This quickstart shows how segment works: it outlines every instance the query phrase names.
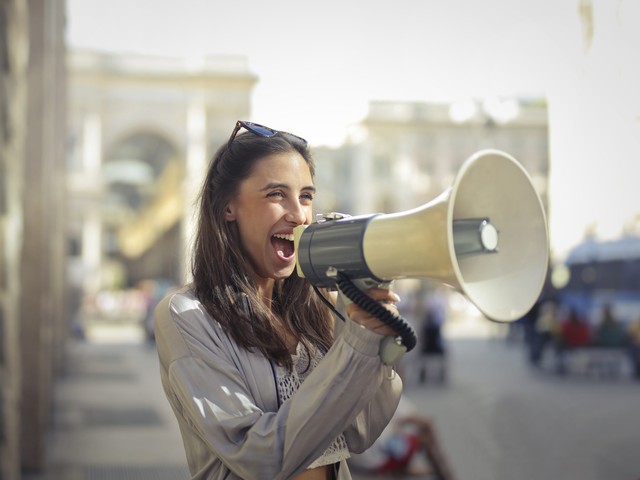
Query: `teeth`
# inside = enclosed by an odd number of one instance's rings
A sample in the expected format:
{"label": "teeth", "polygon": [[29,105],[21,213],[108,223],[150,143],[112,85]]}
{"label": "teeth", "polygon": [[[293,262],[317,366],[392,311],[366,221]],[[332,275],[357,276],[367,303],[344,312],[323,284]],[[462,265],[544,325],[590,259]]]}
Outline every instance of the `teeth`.
{"label": "teeth", "polygon": [[291,232],[291,234],[275,234],[273,235],[274,237],[286,240],[293,242],[294,240],[294,236]]}

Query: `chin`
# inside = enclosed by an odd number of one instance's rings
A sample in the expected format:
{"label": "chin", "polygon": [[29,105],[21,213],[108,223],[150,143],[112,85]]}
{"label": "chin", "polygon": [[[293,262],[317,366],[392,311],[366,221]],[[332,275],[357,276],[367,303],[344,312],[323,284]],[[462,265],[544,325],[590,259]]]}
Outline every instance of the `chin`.
{"label": "chin", "polygon": [[295,264],[294,266],[287,268],[280,269],[275,272],[274,273],[273,278],[277,280],[280,280],[288,278],[292,275],[295,269]]}

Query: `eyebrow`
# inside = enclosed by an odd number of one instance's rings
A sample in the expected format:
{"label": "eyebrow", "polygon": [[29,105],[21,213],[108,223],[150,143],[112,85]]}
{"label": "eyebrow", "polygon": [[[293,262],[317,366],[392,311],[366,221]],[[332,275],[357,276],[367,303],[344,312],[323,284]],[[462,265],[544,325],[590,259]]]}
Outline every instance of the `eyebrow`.
{"label": "eyebrow", "polygon": [[[271,182],[262,188],[260,191],[266,191],[279,188],[285,189],[289,190],[290,188],[287,184],[276,182]],[[301,189],[301,190],[306,191],[310,191],[314,193],[317,191],[316,187],[312,186],[306,186]]]}

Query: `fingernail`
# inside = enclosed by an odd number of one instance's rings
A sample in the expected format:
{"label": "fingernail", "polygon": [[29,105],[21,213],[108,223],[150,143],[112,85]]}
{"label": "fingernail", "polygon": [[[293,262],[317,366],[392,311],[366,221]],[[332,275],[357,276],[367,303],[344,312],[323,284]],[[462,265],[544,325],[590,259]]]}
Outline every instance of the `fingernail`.
{"label": "fingernail", "polygon": [[391,291],[390,293],[392,296],[394,302],[400,302],[401,300],[401,299],[397,293]]}

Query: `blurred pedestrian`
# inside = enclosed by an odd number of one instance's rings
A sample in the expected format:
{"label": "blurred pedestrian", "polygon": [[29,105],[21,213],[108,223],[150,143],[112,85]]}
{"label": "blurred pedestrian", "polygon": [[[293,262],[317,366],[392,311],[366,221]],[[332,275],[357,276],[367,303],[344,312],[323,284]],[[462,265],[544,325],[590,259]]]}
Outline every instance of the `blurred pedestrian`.
{"label": "blurred pedestrian", "polygon": [[419,371],[419,383],[426,383],[431,372],[436,371],[436,379],[440,382],[445,382],[447,378],[447,368],[446,357],[447,351],[444,339],[442,333],[442,329],[446,319],[447,305],[445,296],[443,292],[440,288],[436,288],[428,294],[425,309],[423,320],[420,327],[419,346],[420,350]]}
{"label": "blurred pedestrian", "polygon": [[602,309],[601,317],[594,331],[593,346],[608,350],[590,361],[589,368],[609,377],[613,377],[617,376],[621,373],[623,360],[614,350],[626,352],[629,345],[629,340],[627,332],[623,326],[614,315],[612,306],[609,304],[605,304]]}
{"label": "blurred pedestrian", "polygon": [[628,327],[629,349],[630,353],[634,376],[638,379],[640,379],[640,316],[631,321]]}
{"label": "blurred pedestrian", "polygon": [[[540,308],[543,302],[539,298],[529,310],[529,311],[514,323],[519,323],[518,327],[514,326],[516,330],[521,329],[522,331],[522,338],[530,353],[532,352],[533,346],[536,339],[536,325],[540,312]],[[510,326],[508,338],[514,339],[515,335],[512,327]]]}
{"label": "blurred pedestrian", "polygon": [[610,348],[623,348],[627,346],[628,340],[627,333],[624,328],[614,315],[613,310],[610,304],[605,304],[602,309],[602,315],[595,329],[593,342],[595,346]]}
{"label": "blurred pedestrian", "polygon": [[538,366],[543,358],[546,348],[556,342],[558,338],[560,329],[560,323],[557,317],[557,307],[554,301],[547,300],[539,307],[537,316],[534,323],[533,333],[530,339],[530,360],[533,365]]}
{"label": "blurred pedestrian", "polygon": [[560,334],[557,344],[557,371],[560,375],[566,373],[566,353],[572,349],[589,346],[592,341],[592,334],[590,326],[576,308],[572,307],[569,311],[567,318],[563,321],[560,330]]}

